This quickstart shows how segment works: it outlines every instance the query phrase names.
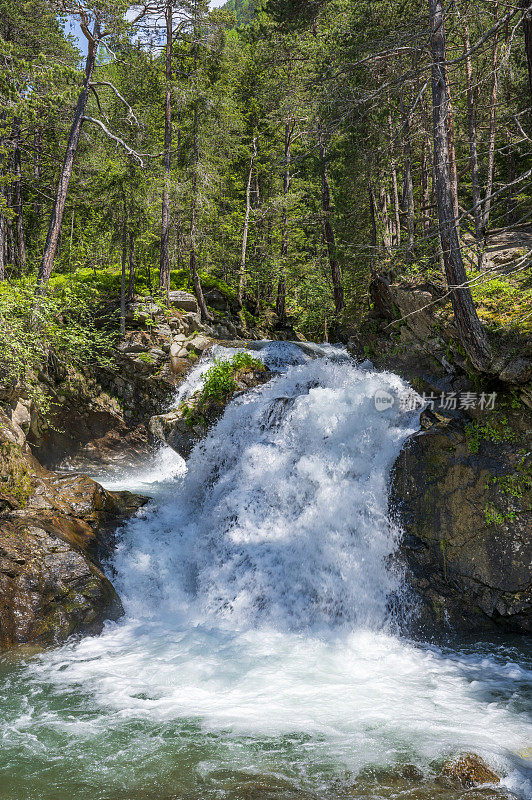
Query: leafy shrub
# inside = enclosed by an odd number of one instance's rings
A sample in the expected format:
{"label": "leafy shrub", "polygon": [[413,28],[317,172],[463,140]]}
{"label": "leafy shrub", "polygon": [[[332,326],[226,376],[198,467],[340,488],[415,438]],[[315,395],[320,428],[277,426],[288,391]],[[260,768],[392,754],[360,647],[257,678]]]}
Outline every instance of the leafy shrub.
{"label": "leafy shrub", "polygon": [[207,372],[205,378],[203,387],[198,397],[198,405],[203,404],[207,398],[222,401],[226,399],[236,388],[235,376],[239,371],[252,369],[261,371],[265,369],[264,364],[260,361],[252,357],[249,353],[243,352],[239,352],[229,360],[215,359],[213,364]]}
{"label": "leafy shrub", "polygon": [[43,391],[37,379],[38,372],[45,369],[50,360],[67,371],[68,367],[80,367],[97,359],[101,363],[110,363],[108,354],[111,342],[109,333],[96,328],[93,311],[94,303],[98,296],[94,288],[75,283],[57,282],[47,295],[38,297],[35,291],[35,282],[27,279],[23,282],[0,282],[0,375],[5,375],[8,380],[25,383],[32,398],[44,410],[47,404]]}

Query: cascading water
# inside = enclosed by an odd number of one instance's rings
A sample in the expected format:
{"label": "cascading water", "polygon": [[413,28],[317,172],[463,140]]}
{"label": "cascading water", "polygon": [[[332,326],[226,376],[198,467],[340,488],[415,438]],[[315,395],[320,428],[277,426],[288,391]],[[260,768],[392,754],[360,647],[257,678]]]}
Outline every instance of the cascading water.
{"label": "cascading water", "polygon": [[[354,365],[343,350],[272,343],[256,352],[278,372],[270,382],[236,399],[187,463],[166,449],[144,473],[126,477],[123,487],[150,490],[156,501],[123,529],[111,569],[127,615],[101,634],[23,661],[5,664],[1,696],[3,751],[0,761],[0,800],[76,800],[89,795],[95,800],[146,798],[277,798],[404,797],[412,786],[367,781],[367,769],[413,763],[428,779],[445,756],[467,749],[481,754],[505,774],[504,785],[523,799],[532,797],[532,787],[526,776],[527,718],[523,696],[532,665],[516,647],[491,642],[446,650],[409,643],[394,633],[397,613],[411,606],[403,575],[392,559],[401,533],[388,515],[387,479],[403,442],[417,427],[417,414],[402,412],[397,403],[386,411],[377,411],[373,397],[378,389],[397,395],[405,386],[397,376]],[[180,399],[195,389],[208,364],[203,362],[180,389]]]}

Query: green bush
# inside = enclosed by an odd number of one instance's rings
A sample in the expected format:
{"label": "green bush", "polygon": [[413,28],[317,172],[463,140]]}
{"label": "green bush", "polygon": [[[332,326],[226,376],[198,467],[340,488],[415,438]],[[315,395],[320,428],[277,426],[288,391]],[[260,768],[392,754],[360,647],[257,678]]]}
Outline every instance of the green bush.
{"label": "green bush", "polygon": [[93,309],[99,293],[93,288],[74,282],[55,281],[48,294],[41,296],[36,295],[35,281],[26,280],[18,282],[0,282],[0,375],[5,375],[9,379],[25,383],[32,398],[44,409],[47,402],[37,378],[38,373],[51,361],[68,372],[68,367],[80,367],[94,361],[110,364],[109,353],[113,337],[109,332],[96,327]]}
{"label": "green bush", "polygon": [[213,364],[207,372],[205,378],[204,384],[198,397],[198,405],[203,404],[208,399],[223,401],[236,389],[236,384],[235,377],[236,373],[242,370],[265,370],[263,362],[253,358],[249,353],[243,352],[239,352],[229,360],[215,359]]}

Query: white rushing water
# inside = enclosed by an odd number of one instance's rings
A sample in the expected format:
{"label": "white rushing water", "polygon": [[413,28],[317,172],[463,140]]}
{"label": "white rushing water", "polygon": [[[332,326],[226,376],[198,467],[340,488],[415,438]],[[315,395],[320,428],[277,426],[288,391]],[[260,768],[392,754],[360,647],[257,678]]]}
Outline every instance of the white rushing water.
{"label": "white rushing water", "polygon": [[[114,583],[125,605],[125,618],[107,626],[101,637],[90,637],[32,659],[9,673],[0,701],[6,712],[0,728],[9,764],[33,789],[22,796],[13,793],[18,785],[8,769],[0,770],[0,800],[82,798],[90,786],[92,798],[232,798],[227,775],[271,775],[303,790],[323,792],[343,775],[356,776],[366,767],[412,763],[430,776],[446,756],[465,750],[477,751],[505,775],[504,785],[522,798],[532,797],[527,769],[530,728],[523,693],[531,678],[530,662],[511,644],[479,643],[452,650],[411,643],[396,634],[397,613],[408,614],[412,604],[402,572],[392,563],[400,532],[388,514],[387,477],[404,441],[417,427],[417,414],[400,412],[397,404],[383,412],[375,409],[374,396],[378,389],[397,395],[405,386],[397,376],[355,365],[340,348],[323,347],[315,358],[292,344],[268,344],[256,354],[279,371],[271,381],[236,400],[186,464],[170,450],[164,448],[146,469],[109,486],[150,492],[156,501],[123,529],[112,567]],[[202,362],[179,392],[181,398],[196,388],[207,365]]]}

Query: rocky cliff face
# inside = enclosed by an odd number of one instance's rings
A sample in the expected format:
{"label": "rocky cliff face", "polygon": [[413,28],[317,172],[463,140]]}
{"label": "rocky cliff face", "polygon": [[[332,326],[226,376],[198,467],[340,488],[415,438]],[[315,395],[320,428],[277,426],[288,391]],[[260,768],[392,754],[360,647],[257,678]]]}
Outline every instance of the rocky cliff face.
{"label": "rocky cliff face", "polygon": [[[532,630],[532,405],[532,344],[530,336],[505,335],[491,340],[495,354],[490,375],[479,375],[468,363],[438,288],[428,284],[423,286],[392,285],[377,279],[372,286],[373,312],[362,327],[361,341],[354,341],[359,358],[363,351],[378,367],[392,369],[410,381],[415,389],[435,399],[434,412],[423,412],[423,430],[407,443],[394,469],[392,488],[392,509],[400,515],[405,532],[402,554],[417,600],[416,628],[425,633],[446,629],[528,632]],[[483,393],[497,396],[493,408],[472,407],[460,409],[459,397],[465,393],[478,397]],[[454,410],[442,407],[440,399],[453,393],[458,399]]]}
{"label": "rocky cliff face", "polygon": [[146,500],[127,492],[109,493],[94,481],[83,475],[54,473],[42,467],[32,455],[27,443],[21,439],[20,432],[4,413],[0,413],[0,649],[15,644],[34,642],[45,644],[61,642],[72,633],[99,633],[105,619],[118,617],[122,612],[120,599],[102,571],[98,558],[109,549],[111,532],[120,520],[134,513]]}
{"label": "rocky cliff face", "polygon": [[488,630],[532,632],[532,440],[532,427],[521,414],[506,412],[504,428],[511,438],[504,442],[500,427],[491,422],[489,428],[479,422],[470,422],[428,412],[422,418],[424,430],[409,441],[395,466],[392,503],[401,516],[406,533],[402,546],[402,554],[418,598],[414,625],[423,632],[450,627],[469,631]]}

